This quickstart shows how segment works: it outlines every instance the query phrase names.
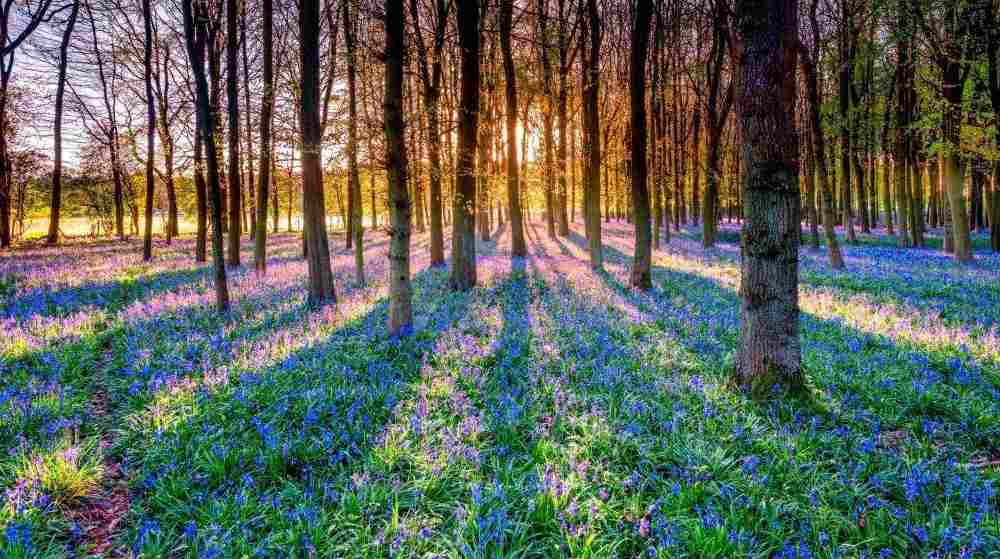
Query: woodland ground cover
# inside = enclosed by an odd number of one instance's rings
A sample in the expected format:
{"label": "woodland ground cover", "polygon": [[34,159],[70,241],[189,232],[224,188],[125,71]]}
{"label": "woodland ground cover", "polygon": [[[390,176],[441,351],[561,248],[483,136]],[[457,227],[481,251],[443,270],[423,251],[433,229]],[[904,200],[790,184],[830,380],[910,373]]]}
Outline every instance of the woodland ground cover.
{"label": "woodland ground cover", "polygon": [[265,279],[244,267],[229,276],[233,307],[225,317],[215,312],[210,268],[193,262],[190,239],[157,245],[155,261],[143,265],[135,243],[76,244],[6,253],[0,261],[0,421],[3,557],[283,557],[1000,557],[1000,258],[980,248],[975,265],[961,265],[933,250],[899,249],[881,232],[844,247],[847,272],[831,271],[824,251],[801,250],[802,345],[810,398],[753,403],[725,386],[739,330],[738,231],[724,228],[717,248],[704,250],[691,229],[654,254],[653,290],[643,293],[626,288],[633,234],[626,224],[605,223],[606,273],[591,273],[580,228],[568,237],[550,241],[540,223],[528,224],[529,258],[510,261],[505,228],[479,246],[481,287],[462,295],[448,290],[446,269],[427,269],[427,237],[415,236],[414,333],[402,339],[386,336],[386,236],[369,232],[366,262],[369,285],[353,284],[353,254],[333,241],[339,305],[315,309],[305,307],[300,237],[277,235]]}

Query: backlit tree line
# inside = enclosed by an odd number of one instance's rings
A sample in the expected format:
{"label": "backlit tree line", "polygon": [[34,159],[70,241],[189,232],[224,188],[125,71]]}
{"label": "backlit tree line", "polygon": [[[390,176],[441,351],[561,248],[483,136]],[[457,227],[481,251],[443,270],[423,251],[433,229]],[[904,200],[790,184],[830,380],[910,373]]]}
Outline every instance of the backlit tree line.
{"label": "backlit tree line", "polygon": [[213,262],[219,309],[228,308],[227,269],[241,265],[240,239],[253,238],[256,272],[266,274],[268,235],[300,231],[312,304],[336,301],[329,254],[332,241],[354,250],[356,282],[365,282],[365,232],[384,227],[390,238],[390,330],[396,335],[410,328],[410,235],[428,233],[431,266],[448,265],[454,290],[476,286],[476,242],[506,227],[512,258],[525,257],[527,222],[541,220],[550,238],[573,235],[571,224],[581,222],[592,269],[603,268],[602,223],[616,219],[634,224],[636,245],[630,280],[634,288],[650,289],[652,254],[684,226],[693,227],[706,248],[716,244],[727,221],[741,223],[743,335],[734,378],[741,387],[799,386],[797,275],[799,241],[816,250],[824,243],[832,268],[846,267],[838,245],[883,227],[905,248],[926,246],[928,231],[941,231],[943,249],[962,262],[972,260],[975,235],[988,233],[991,250],[1000,251],[1000,4],[992,0],[484,0],[259,0],[4,0],[0,9],[0,242],[5,248],[26,235],[25,222],[46,219],[45,243],[60,243],[66,216],[87,217],[95,234],[143,238],[143,258],[155,258],[154,236],[170,242],[185,230],[193,231],[196,260]]}

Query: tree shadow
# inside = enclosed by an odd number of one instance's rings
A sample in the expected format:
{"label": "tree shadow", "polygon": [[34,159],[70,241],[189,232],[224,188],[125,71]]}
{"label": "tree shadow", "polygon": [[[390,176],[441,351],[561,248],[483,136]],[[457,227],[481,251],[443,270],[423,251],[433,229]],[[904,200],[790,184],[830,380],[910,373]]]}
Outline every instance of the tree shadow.
{"label": "tree shadow", "polygon": [[[337,308],[289,309],[239,335],[239,341],[250,348],[288,345],[289,351],[262,364],[233,354],[221,345],[211,350],[221,358],[215,370],[195,383],[168,383],[136,400],[122,382],[117,397],[128,402],[124,423],[131,425],[118,444],[133,476],[134,511],[143,515],[131,519],[129,540],[155,555],[156,550],[177,548],[190,540],[184,531],[191,520],[199,527],[195,539],[203,549],[216,548],[231,552],[307,553],[311,548],[327,556],[340,543],[323,537],[330,514],[349,508],[383,480],[369,479],[365,468],[371,464],[400,405],[413,397],[424,366],[440,334],[465,316],[469,299],[449,293],[446,270],[424,270],[413,276],[418,323],[412,336],[396,339],[387,335],[388,297],[381,297],[369,308],[330,327],[329,322]],[[232,522],[228,508],[259,518],[269,531],[227,539],[212,532],[212,526]],[[309,537],[295,541],[281,540],[282,527],[293,527]],[[158,535],[143,534],[142,525],[149,519],[156,519]],[[167,352],[184,351],[184,342],[179,338]],[[187,503],[179,510],[170,503]],[[350,305],[346,292],[341,305]]]}
{"label": "tree shadow", "polygon": [[[982,411],[970,411],[966,398],[974,398],[985,402],[994,401],[1000,392],[1000,364],[946,348],[937,350],[906,341],[895,340],[883,334],[857,329],[839,318],[827,318],[803,310],[800,315],[806,377],[830,399],[829,409],[868,413],[875,417],[890,418],[885,429],[901,428],[903,423],[919,424],[926,420],[941,424],[976,450],[996,454],[1000,449],[996,442],[1000,426],[991,426]],[[738,344],[740,300],[735,289],[713,278],[659,266],[653,266],[654,288],[645,293],[628,288],[615,273],[604,272],[596,274],[602,283],[631,305],[657,329],[666,331],[702,363],[697,369],[701,374],[728,370],[729,357]],[[615,247],[604,244],[605,259],[627,271],[631,258]],[[820,373],[817,360],[826,360],[843,374],[841,379],[830,379]],[[858,389],[858,382],[882,387],[882,394],[870,394]],[[585,239],[577,234],[568,239],[582,249],[587,247]]]}

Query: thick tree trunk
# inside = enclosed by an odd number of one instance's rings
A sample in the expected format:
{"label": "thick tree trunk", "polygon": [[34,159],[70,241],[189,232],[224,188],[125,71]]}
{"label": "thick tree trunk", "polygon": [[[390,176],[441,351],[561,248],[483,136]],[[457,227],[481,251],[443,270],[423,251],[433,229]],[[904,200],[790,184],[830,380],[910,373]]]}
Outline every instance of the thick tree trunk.
{"label": "thick tree trunk", "polygon": [[653,8],[651,0],[638,0],[632,31],[630,61],[630,108],[632,205],[635,222],[635,249],[630,281],[632,287],[645,290],[652,288],[651,273],[651,243],[650,202],[647,184],[645,83],[645,64],[648,48],[650,22]]}
{"label": "thick tree trunk", "polygon": [[266,274],[267,261],[266,254],[268,203],[268,189],[271,179],[271,125],[274,100],[273,55],[273,0],[262,0],[262,29],[263,87],[260,117],[260,139],[259,172],[256,200],[257,204],[254,245],[255,268],[259,274]]}
{"label": "thick tree trunk", "polygon": [[740,293],[742,300],[742,319],[740,343],[736,354],[734,384],[757,397],[768,397],[777,392],[800,391],[803,387],[799,333],[798,276],[798,252],[800,236],[798,172],[798,143],[795,124],[797,0],[736,0],[736,26],[742,45],[738,79],[744,166],[743,183],[746,221],[743,227],[741,246],[742,259]]}
{"label": "thick tree trunk", "polygon": [[479,20],[479,0],[470,0],[456,3],[461,67],[461,89],[459,103],[457,161],[453,207],[452,266],[450,283],[453,289],[461,291],[469,290],[476,285],[475,209],[476,191],[475,161],[478,138],[479,97],[480,79],[479,55],[480,47]]}
{"label": "thick tree trunk", "polygon": [[309,304],[320,305],[336,301],[327,235],[325,201],[321,163],[322,147],[321,128],[319,115],[320,87],[319,25],[320,11],[319,0],[301,0],[299,7],[301,78],[300,130],[302,150],[303,232],[307,245],[308,289]]}
{"label": "thick tree trunk", "polygon": [[404,122],[402,111],[403,75],[405,44],[404,17],[402,0],[386,0],[386,28],[384,117],[390,210],[390,222],[391,234],[389,251],[390,277],[389,333],[394,336],[408,333],[412,323],[412,290],[410,282],[410,201],[407,186],[407,161]]}
{"label": "thick tree trunk", "polygon": [[601,22],[597,8],[596,0],[586,0],[586,14],[580,14],[588,20],[581,35],[581,51],[587,51],[584,70],[581,74],[582,79],[584,135],[584,156],[585,160],[584,185],[586,208],[584,215],[589,246],[591,268],[595,270],[603,270],[603,251],[601,235],[600,206],[601,181],[600,174],[601,167],[599,109],[600,52],[602,39]]}

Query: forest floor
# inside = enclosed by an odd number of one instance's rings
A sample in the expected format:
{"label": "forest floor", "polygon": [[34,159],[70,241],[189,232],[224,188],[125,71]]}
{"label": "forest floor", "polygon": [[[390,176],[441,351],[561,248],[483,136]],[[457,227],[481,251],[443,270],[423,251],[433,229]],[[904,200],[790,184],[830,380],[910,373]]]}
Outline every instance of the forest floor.
{"label": "forest floor", "polygon": [[848,271],[830,271],[824,251],[801,250],[802,350],[811,397],[767,403],[752,402],[725,384],[740,327],[738,231],[727,225],[716,249],[702,250],[695,229],[682,231],[654,255],[654,290],[643,294],[626,288],[633,233],[627,224],[605,223],[606,273],[591,273],[579,225],[568,238],[548,240],[543,223],[528,225],[529,258],[510,261],[506,228],[479,245],[480,287],[461,295],[447,290],[447,269],[427,269],[427,235],[414,235],[414,335],[396,340],[386,335],[386,235],[367,235],[367,286],[353,283],[353,256],[339,236],[331,240],[339,303],[316,310],[304,306],[304,268],[297,234],[273,238],[267,277],[254,275],[250,242],[244,243],[244,266],[230,273],[233,310],[222,317],[214,311],[211,270],[194,262],[191,238],[156,245],[153,263],[142,264],[138,242],[83,243],[0,254],[0,482],[5,491],[0,517],[2,557],[781,557],[1000,557],[1000,258],[978,245],[975,264],[961,266],[936,250],[899,250],[886,235],[865,236],[844,250]]}

